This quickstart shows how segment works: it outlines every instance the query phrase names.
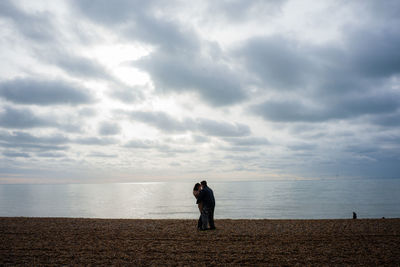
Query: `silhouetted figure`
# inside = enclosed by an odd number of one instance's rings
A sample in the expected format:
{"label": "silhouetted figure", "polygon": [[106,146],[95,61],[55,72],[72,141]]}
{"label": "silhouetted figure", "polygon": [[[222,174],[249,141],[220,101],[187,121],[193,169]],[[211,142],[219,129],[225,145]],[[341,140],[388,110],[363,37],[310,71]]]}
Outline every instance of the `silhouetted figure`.
{"label": "silhouetted figure", "polygon": [[[215,230],[214,219],[215,200],[214,195],[212,189],[207,186],[207,182],[205,181],[201,181],[202,189],[197,199],[197,203],[198,205],[201,201],[203,204],[203,209],[201,214],[202,226],[201,230],[208,230],[206,229]],[[208,227],[209,224],[209,229]]]}
{"label": "silhouetted figure", "polygon": [[354,211],[353,214],[353,219],[357,219],[357,215]]}
{"label": "silhouetted figure", "polygon": [[[202,188],[200,183],[196,183],[193,189],[193,194],[195,197],[197,202],[197,200],[199,195]],[[198,223],[197,227],[200,231],[202,227],[202,222],[201,215],[203,208],[203,203],[201,202],[198,203],[198,207],[200,212],[200,216],[198,222]]]}

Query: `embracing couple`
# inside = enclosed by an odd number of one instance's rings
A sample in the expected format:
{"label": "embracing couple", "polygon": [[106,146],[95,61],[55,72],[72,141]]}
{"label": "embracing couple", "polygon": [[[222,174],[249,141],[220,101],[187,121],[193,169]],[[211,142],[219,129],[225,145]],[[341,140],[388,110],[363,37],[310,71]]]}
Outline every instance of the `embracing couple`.
{"label": "embracing couple", "polygon": [[198,223],[198,230],[204,231],[205,230],[215,230],[214,219],[215,200],[214,195],[212,189],[208,187],[206,181],[202,181],[200,184],[196,183],[193,190],[193,194],[197,200],[196,203],[198,206],[201,214]]}

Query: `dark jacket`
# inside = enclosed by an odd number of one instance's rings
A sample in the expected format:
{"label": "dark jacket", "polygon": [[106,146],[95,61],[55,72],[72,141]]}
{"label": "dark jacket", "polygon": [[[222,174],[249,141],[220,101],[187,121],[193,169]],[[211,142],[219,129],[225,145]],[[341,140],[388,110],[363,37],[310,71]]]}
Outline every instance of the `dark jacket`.
{"label": "dark jacket", "polygon": [[214,208],[215,206],[215,200],[214,195],[212,189],[207,186],[200,191],[200,192],[196,203],[198,204],[202,202],[203,203],[203,207],[208,208]]}

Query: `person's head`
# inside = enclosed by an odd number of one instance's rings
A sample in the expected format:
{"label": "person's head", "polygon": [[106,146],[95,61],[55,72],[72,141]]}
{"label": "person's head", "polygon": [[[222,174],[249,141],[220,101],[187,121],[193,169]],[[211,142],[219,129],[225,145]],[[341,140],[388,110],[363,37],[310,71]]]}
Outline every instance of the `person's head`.
{"label": "person's head", "polygon": [[193,189],[194,191],[198,191],[200,189],[201,185],[200,183],[196,183]]}
{"label": "person's head", "polygon": [[201,183],[202,187],[207,187],[207,183],[204,179]]}

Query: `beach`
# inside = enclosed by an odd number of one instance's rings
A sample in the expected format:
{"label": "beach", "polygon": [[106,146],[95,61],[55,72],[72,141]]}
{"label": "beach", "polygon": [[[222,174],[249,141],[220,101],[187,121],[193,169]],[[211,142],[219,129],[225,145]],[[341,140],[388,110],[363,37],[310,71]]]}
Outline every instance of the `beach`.
{"label": "beach", "polygon": [[16,217],[10,218],[2,217],[0,221],[0,266],[16,266],[20,265],[35,266],[74,265],[86,265],[179,266],[301,266],[305,265],[318,266],[341,266],[345,265],[360,266],[400,266],[400,219],[314,220],[216,220],[217,230],[200,232],[196,230],[197,221],[191,220],[92,219],[72,218],[34,218]]}

